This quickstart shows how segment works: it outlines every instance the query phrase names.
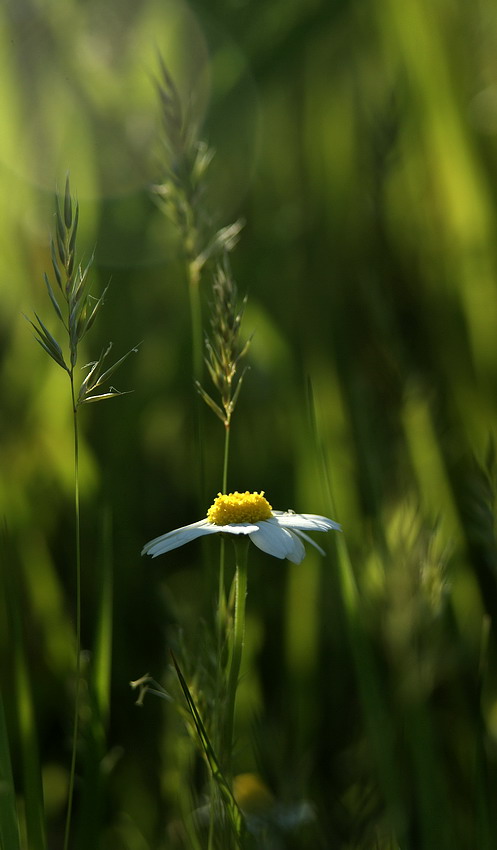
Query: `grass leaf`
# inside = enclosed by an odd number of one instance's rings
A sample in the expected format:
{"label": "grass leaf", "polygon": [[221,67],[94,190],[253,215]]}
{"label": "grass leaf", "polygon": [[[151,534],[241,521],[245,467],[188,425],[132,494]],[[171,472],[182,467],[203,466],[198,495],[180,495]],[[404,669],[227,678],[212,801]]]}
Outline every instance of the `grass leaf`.
{"label": "grass leaf", "polygon": [[199,738],[200,744],[213,778],[221,793],[238,843],[241,848],[241,837],[245,830],[244,817],[222,772],[215,752],[201,717],[187,683],[182,673],[178,663],[171,650],[171,655],[176,672]]}

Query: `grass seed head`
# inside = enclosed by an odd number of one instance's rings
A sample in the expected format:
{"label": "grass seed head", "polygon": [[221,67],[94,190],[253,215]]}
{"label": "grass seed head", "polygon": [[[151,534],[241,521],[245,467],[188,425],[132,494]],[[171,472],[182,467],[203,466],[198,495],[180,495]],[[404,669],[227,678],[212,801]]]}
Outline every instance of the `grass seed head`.
{"label": "grass seed head", "polygon": [[239,304],[237,288],[230,270],[227,253],[223,263],[219,263],[214,274],[212,290],[211,315],[210,321],[211,333],[205,340],[206,353],[205,362],[212,382],[220,397],[220,403],[216,402],[198,382],[197,389],[204,400],[223,422],[225,427],[229,427],[239,394],[245,370],[237,377],[239,363],[246,353],[250,344],[250,337],[243,345],[240,340],[241,325],[246,301],[246,297]]}

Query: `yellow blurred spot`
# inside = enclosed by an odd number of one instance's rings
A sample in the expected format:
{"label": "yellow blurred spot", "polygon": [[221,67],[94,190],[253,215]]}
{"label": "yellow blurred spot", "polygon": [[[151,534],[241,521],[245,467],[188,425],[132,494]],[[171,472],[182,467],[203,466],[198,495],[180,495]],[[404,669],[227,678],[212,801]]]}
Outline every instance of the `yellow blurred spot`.
{"label": "yellow blurred spot", "polygon": [[257,774],[251,773],[243,773],[236,776],[233,781],[233,794],[238,805],[244,813],[255,814],[261,814],[271,809],[274,804],[274,798],[267,786]]}

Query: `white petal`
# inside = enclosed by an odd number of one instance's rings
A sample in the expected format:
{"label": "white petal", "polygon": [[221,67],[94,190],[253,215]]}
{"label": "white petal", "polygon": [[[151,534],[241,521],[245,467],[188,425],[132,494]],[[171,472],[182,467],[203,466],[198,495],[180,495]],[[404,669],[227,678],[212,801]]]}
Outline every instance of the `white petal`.
{"label": "white petal", "polygon": [[282,559],[287,558],[295,563],[300,563],[303,559],[305,555],[305,548],[297,536],[289,530],[281,527],[272,520],[264,520],[259,523],[257,531],[250,534],[250,538],[255,545],[263,551],[269,554]]}
{"label": "white petal", "polygon": [[223,533],[240,534],[244,534],[249,535],[254,532],[258,530],[259,527],[258,524],[244,523],[238,523],[234,524],[230,524],[222,526],[215,526],[218,532]]}
{"label": "white petal", "polygon": [[197,522],[174,530],[166,533],[148,542],[142,549],[142,555],[147,554],[153,558],[179,547],[204,535],[216,533],[247,534],[258,530],[258,526],[253,524],[234,524],[221,526],[210,523],[206,518]]}
{"label": "white petal", "polygon": [[325,550],[320,546],[306,533],[299,529],[293,529],[293,533],[303,539],[310,544],[319,551],[322,556],[325,556],[326,554]]}
{"label": "white petal", "polygon": [[289,512],[273,511],[273,515],[280,526],[289,528],[298,529],[320,531],[341,530],[340,524],[324,516],[311,514],[298,514]]}
{"label": "white petal", "polygon": [[181,546],[201,536],[215,532],[219,529],[205,519],[195,523],[182,527],[166,533],[148,542],[142,549],[142,555],[147,554],[154,557],[172,550]]}
{"label": "white petal", "polygon": [[299,564],[304,558],[306,553],[305,548],[301,541],[295,532],[288,530],[284,529],[290,536],[292,540],[292,546],[287,555],[288,560],[294,563]]}

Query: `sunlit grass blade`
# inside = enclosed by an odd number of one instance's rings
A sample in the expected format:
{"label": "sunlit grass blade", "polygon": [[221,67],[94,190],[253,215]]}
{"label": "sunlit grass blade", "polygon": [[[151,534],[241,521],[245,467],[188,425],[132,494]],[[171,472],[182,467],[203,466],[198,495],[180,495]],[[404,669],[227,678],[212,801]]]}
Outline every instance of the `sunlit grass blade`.
{"label": "sunlit grass blade", "polygon": [[19,850],[20,846],[18,822],[15,791],[13,779],[8,736],[5,720],[2,697],[0,693],[0,846],[6,850]]}

